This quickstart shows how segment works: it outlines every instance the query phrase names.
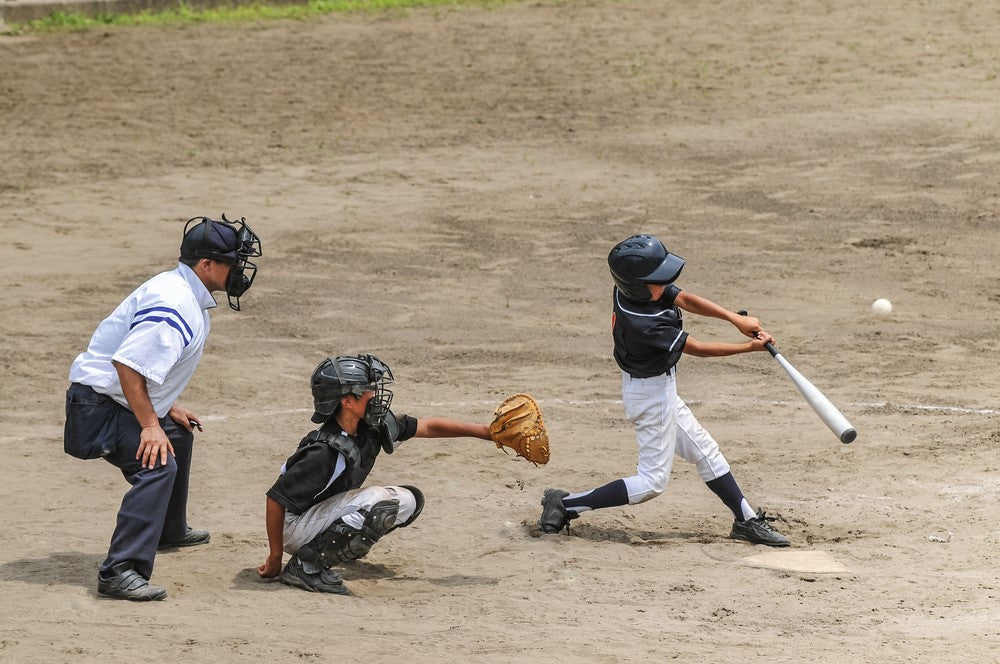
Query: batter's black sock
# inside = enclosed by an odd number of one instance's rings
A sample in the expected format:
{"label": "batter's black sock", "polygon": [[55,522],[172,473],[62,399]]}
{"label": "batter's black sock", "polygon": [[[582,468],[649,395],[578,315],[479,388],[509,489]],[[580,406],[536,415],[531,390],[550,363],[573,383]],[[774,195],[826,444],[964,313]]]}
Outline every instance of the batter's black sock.
{"label": "batter's black sock", "polygon": [[562,499],[563,505],[568,510],[572,510],[578,513],[583,511],[624,505],[628,504],[628,493],[624,480],[619,479],[605,485],[586,492],[571,494]]}
{"label": "batter's black sock", "polygon": [[736,520],[741,522],[745,520],[743,506],[745,499],[731,472],[705,483],[716,494],[733,513]]}

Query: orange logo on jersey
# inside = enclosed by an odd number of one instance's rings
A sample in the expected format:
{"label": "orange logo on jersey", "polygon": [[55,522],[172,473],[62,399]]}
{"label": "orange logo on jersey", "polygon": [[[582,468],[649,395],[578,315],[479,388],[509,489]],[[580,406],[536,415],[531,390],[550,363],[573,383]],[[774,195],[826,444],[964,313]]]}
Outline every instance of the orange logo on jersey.
{"label": "orange logo on jersey", "polygon": [[612,328],[614,328],[616,323],[616,312],[613,312],[612,315],[612,319],[611,324],[612,322]]}

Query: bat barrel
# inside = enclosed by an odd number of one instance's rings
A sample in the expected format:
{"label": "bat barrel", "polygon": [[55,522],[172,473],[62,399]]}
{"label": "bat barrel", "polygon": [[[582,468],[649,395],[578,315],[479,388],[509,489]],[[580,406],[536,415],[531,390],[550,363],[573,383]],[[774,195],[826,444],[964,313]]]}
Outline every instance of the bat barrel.
{"label": "bat barrel", "polygon": [[774,356],[776,361],[780,364],[809,405],[837,437],[845,444],[852,442],[856,438],[857,434],[853,426],[827,397],[813,384],[806,378],[786,359],[779,353]]}
{"label": "bat barrel", "polygon": [[[792,364],[781,355],[771,343],[767,343],[763,346],[783,368],[807,402],[828,427],[834,432],[842,443],[848,444],[854,441],[857,436],[856,430],[830,400],[795,368]],[[743,316],[749,315],[745,309],[736,312]]]}

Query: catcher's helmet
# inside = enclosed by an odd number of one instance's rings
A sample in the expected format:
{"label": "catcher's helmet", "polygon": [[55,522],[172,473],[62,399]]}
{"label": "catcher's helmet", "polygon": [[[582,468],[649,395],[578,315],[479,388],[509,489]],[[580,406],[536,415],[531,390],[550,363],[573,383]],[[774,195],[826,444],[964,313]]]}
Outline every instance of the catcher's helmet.
{"label": "catcher's helmet", "polygon": [[343,396],[350,394],[360,397],[367,391],[374,391],[375,395],[368,403],[365,413],[365,422],[373,426],[381,424],[389,408],[393,394],[386,386],[394,381],[392,373],[387,365],[373,355],[329,357],[320,363],[313,372],[310,382],[314,401],[314,413],[311,419],[313,423],[322,423],[328,420],[336,411]]}
{"label": "catcher's helmet", "polygon": [[232,265],[226,284],[226,291],[231,309],[240,311],[239,299],[251,286],[258,267],[247,259],[262,256],[260,240],[242,218],[235,222],[228,220],[223,213],[221,222],[205,217],[194,217],[186,223],[180,250],[180,259],[196,260],[203,258],[224,262]]}
{"label": "catcher's helmet", "polygon": [[612,276],[619,290],[628,298],[639,301],[648,301],[651,296],[645,284],[669,284],[677,279],[685,263],[682,258],[669,252],[657,237],[640,233],[618,243],[609,253],[608,262]]}

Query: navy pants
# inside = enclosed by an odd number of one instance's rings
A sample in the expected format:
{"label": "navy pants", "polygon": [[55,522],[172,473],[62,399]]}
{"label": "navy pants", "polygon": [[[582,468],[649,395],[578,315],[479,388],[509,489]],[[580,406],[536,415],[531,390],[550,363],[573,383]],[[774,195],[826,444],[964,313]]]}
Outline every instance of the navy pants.
{"label": "navy pants", "polygon": [[166,464],[159,463],[153,468],[143,468],[136,458],[140,439],[141,426],[132,413],[107,396],[97,393],[91,387],[73,383],[67,392],[64,444],[67,453],[83,458],[102,458],[119,468],[131,487],[123,497],[107,558],[99,567],[103,573],[120,562],[131,561],[137,571],[147,579],[151,577],[158,543],[182,540],[187,530],[186,509],[194,434],[167,417],[159,419],[160,424],[174,448],[174,455],[169,455]]}

